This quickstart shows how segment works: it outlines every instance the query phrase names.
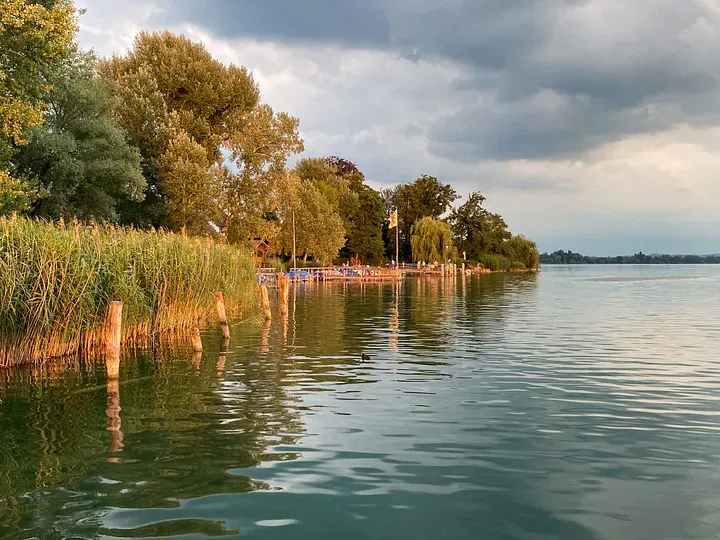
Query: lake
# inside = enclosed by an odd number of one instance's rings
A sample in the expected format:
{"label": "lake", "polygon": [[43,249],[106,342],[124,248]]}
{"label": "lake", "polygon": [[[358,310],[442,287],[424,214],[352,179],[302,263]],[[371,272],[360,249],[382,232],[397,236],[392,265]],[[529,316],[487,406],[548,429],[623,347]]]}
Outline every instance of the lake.
{"label": "lake", "polygon": [[696,540],[720,536],[720,266],[546,266],[540,273],[406,280],[400,284],[301,284],[292,291],[288,321],[277,319],[268,327],[250,320],[233,325],[231,345],[224,351],[218,328],[204,331],[205,351],[200,358],[187,347],[162,347],[123,358],[119,385],[107,387],[103,370],[72,362],[57,369],[24,369],[0,375],[0,538],[120,538],[439,539]]}

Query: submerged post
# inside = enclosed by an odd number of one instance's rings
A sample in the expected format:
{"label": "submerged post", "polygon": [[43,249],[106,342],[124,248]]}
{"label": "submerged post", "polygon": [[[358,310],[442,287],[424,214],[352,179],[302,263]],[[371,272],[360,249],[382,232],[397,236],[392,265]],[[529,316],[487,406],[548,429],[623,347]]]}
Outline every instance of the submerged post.
{"label": "submerged post", "polygon": [[200,330],[197,326],[193,329],[192,340],[192,344],[193,348],[196,353],[200,353],[203,351],[202,338],[201,340]]}
{"label": "submerged post", "polygon": [[219,323],[221,327],[223,335],[224,340],[228,340],[230,337],[229,325],[228,324],[225,307],[223,293],[218,291],[214,296],[215,296],[216,307],[218,315]]}
{"label": "submerged post", "polygon": [[108,311],[108,325],[106,339],[106,364],[107,378],[116,380],[119,376],[119,368],[121,348],[121,336],[123,303],[115,301],[109,304]]}
{"label": "submerged post", "polygon": [[266,320],[271,320],[272,316],[270,306],[268,291],[266,285],[262,284],[261,283],[260,287],[262,306],[264,315]]}

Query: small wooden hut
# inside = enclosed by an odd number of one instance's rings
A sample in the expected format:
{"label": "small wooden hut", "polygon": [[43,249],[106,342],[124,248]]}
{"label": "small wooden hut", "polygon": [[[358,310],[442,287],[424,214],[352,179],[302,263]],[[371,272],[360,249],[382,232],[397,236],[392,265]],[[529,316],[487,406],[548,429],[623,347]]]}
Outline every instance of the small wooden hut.
{"label": "small wooden hut", "polygon": [[256,239],[251,242],[251,246],[253,259],[256,265],[262,267],[264,264],[264,259],[266,254],[270,247],[270,245],[264,240],[260,239]]}

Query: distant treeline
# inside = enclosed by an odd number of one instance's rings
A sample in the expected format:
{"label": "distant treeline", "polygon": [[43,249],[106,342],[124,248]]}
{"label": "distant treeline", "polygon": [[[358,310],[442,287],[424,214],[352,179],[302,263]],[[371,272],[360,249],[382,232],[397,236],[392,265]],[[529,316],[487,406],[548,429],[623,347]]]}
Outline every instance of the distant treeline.
{"label": "distant treeline", "polygon": [[653,254],[647,255],[641,252],[633,255],[625,256],[599,257],[591,256],[587,256],[569,251],[560,250],[550,254],[544,253],[540,255],[540,263],[543,264],[720,264],[720,255],[683,255]]}

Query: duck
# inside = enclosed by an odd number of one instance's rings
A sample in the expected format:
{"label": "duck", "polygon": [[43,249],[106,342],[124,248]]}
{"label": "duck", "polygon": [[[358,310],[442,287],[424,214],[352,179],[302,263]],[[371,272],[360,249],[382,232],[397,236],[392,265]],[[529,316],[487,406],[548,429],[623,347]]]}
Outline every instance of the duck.
{"label": "duck", "polygon": [[361,357],[362,361],[366,362],[371,360],[371,359],[370,355],[366,354],[367,353],[362,353]]}

